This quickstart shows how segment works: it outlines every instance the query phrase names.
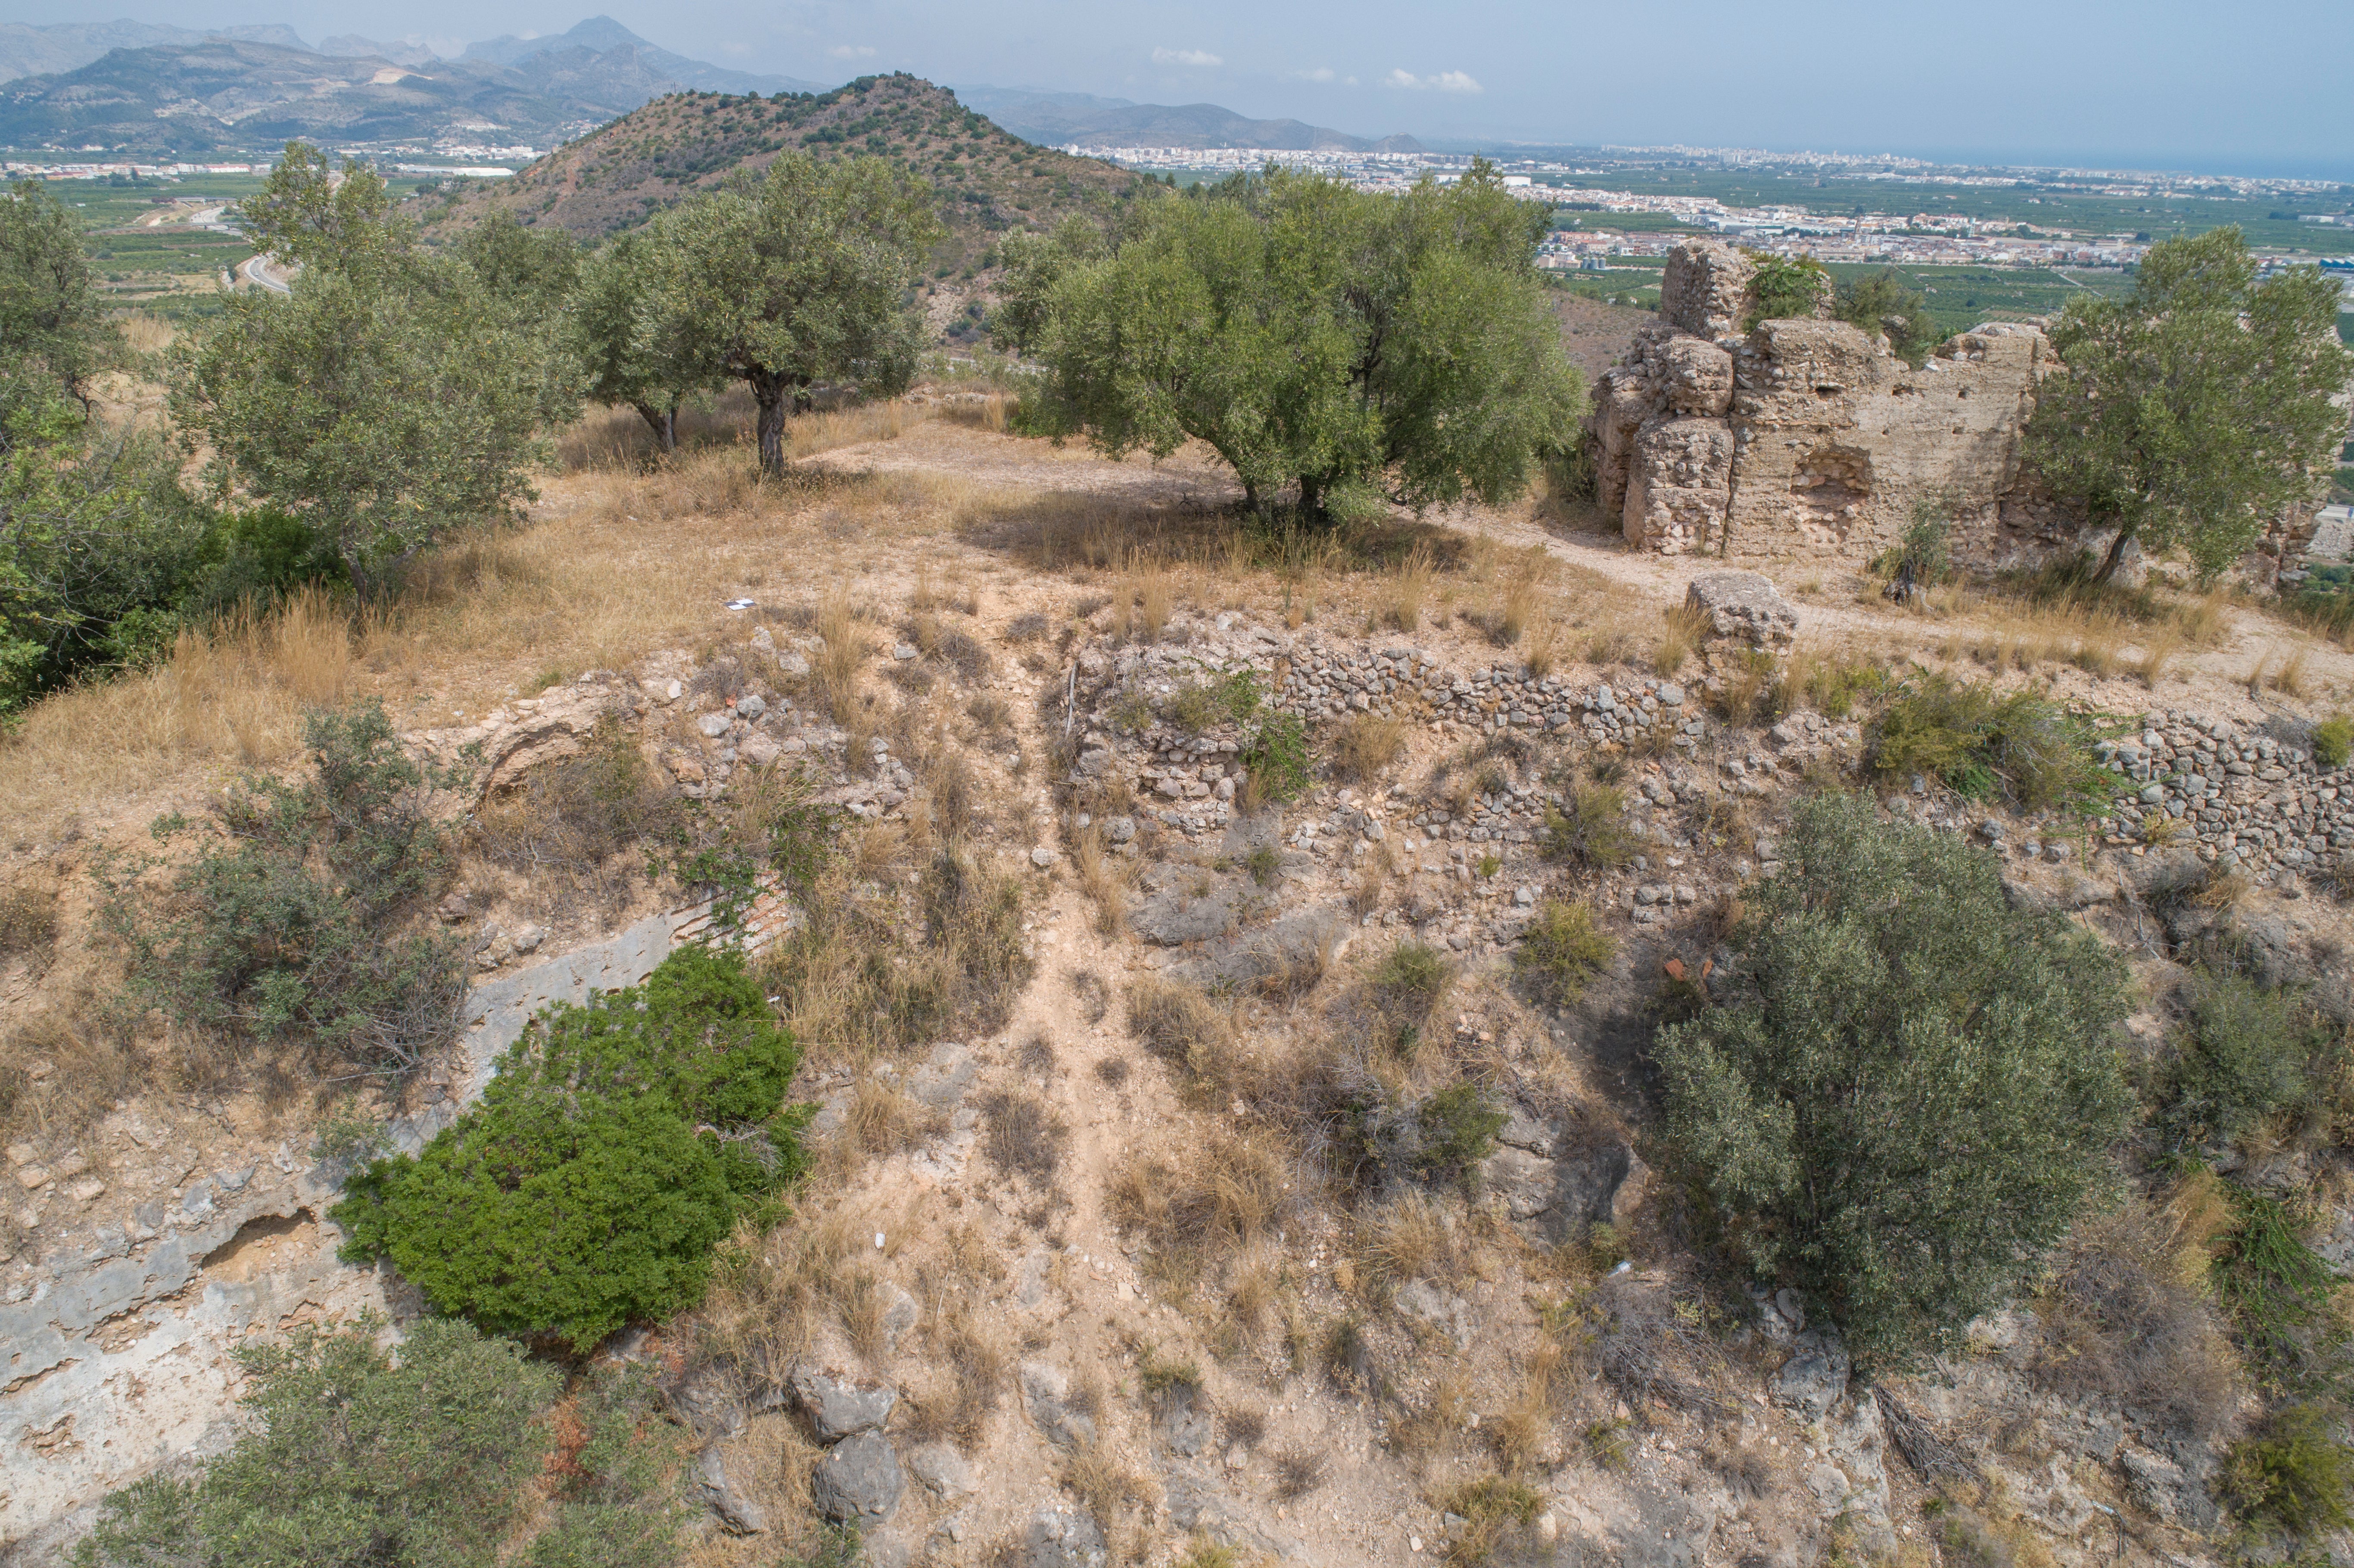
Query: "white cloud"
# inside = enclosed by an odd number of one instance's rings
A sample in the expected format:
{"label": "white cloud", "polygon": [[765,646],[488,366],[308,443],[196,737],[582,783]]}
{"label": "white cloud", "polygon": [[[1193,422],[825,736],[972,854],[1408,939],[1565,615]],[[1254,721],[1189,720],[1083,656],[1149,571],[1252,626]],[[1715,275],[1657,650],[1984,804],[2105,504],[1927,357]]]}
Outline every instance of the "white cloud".
{"label": "white cloud", "polygon": [[1201,68],[1219,67],[1224,63],[1222,58],[1207,51],[1196,49],[1172,49],[1162,47],[1155,47],[1151,52],[1152,62],[1161,65],[1175,65]]}
{"label": "white cloud", "polygon": [[1384,79],[1384,85],[1393,88],[1473,95],[1485,91],[1481,84],[1465,71],[1446,71],[1428,76],[1416,76],[1403,69],[1394,69]]}
{"label": "white cloud", "polygon": [[1330,68],[1320,67],[1296,71],[1292,74],[1299,79],[1312,82],[1328,83],[1335,80],[1335,72]]}
{"label": "white cloud", "polygon": [[832,48],[827,52],[833,58],[846,60],[874,57],[878,52],[873,47],[843,45]]}

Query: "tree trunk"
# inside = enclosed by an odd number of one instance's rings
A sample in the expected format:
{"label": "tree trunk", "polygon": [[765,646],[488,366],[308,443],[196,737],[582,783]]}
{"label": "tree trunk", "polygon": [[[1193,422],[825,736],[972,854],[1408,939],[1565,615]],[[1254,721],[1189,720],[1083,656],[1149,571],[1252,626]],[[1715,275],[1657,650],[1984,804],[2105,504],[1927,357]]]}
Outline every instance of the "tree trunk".
{"label": "tree trunk", "polygon": [[785,377],[762,372],[748,377],[758,406],[757,429],[759,467],[772,476],[782,477],[784,471],[783,430],[788,412],[790,388]]}
{"label": "tree trunk", "polygon": [[2117,535],[2093,579],[2094,586],[2105,586],[2112,578],[2121,561],[2123,549],[2135,535],[2135,529],[2121,523]]}
{"label": "tree trunk", "polygon": [[675,423],[678,405],[674,397],[666,408],[650,402],[641,401],[632,405],[654,434],[660,450],[665,454],[674,452],[676,445]]}
{"label": "tree trunk", "polygon": [[1322,522],[1322,484],[1317,476],[1302,475],[1299,480],[1299,508],[1303,524],[1316,524]]}

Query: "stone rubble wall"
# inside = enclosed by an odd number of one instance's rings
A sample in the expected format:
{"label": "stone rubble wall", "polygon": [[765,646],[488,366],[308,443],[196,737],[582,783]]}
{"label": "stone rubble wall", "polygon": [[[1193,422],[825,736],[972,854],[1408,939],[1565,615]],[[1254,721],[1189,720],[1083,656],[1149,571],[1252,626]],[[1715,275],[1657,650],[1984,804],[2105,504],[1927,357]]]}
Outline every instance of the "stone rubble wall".
{"label": "stone rubble wall", "polygon": [[2203,860],[2264,883],[2284,869],[2300,874],[2343,862],[2354,847],[2354,767],[2326,768],[2303,746],[2199,714],[2168,709],[2146,715],[2141,733],[2102,744],[2105,763],[2128,786],[2121,794],[2118,827],[2165,813]]}

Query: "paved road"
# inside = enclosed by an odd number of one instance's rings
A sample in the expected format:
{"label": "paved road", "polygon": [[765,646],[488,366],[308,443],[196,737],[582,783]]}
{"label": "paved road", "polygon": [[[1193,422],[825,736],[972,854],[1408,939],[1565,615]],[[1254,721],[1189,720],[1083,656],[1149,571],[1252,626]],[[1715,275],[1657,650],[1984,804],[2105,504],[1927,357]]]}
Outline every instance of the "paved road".
{"label": "paved road", "polygon": [[257,254],[239,265],[239,272],[249,283],[282,295],[291,292],[290,285],[283,274],[270,267],[263,256]]}

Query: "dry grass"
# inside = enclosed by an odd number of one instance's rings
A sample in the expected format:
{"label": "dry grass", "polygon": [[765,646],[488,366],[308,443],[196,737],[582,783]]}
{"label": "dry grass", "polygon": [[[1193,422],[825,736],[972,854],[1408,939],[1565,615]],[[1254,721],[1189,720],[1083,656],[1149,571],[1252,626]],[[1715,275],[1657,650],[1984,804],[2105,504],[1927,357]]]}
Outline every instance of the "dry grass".
{"label": "dry grass", "polygon": [[1405,747],[1409,726],[1404,719],[1361,714],[1344,723],[1331,739],[1330,755],[1334,777],[1345,782],[1372,783],[1394,762]]}
{"label": "dry grass", "polygon": [[1397,564],[1390,576],[1380,613],[1381,623],[1409,633],[1418,629],[1436,570],[1433,554],[1427,541],[1417,541]]}
{"label": "dry grass", "polygon": [[1281,1206],[1285,1171],[1273,1147],[1251,1135],[1215,1129],[1188,1150],[1182,1160],[1141,1156],[1115,1174],[1106,1192],[1107,1208],[1116,1223],[1150,1246],[1150,1267],[1172,1286],[1186,1291],[1205,1283],[1226,1259],[1254,1251],[1267,1237]]}
{"label": "dry grass", "polygon": [[864,1255],[861,1243],[870,1228],[845,1208],[820,1211],[804,1203],[791,1220],[763,1234],[743,1224],[719,1254],[699,1316],[700,1341],[705,1355],[732,1362],[740,1377],[779,1392],[822,1324],[843,1321],[843,1308],[863,1288],[845,1286],[860,1270],[853,1266]]}
{"label": "dry grass", "polygon": [[1241,1075],[1241,1046],[1230,1018],[1195,987],[1148,975],[1139,977],[1127,987],[1128,1026],[1140,1044],[1181,1073],[1185,1086],[1213,1103],[1222,1100],[1236,1086]]}
{"label": "dry grass", "polygon": [[1150,1480],[1126,1465],[1115,1450],[1101,1443],[1089,1443],[1072,1451],[1064,1461],[1059,1479],[1063,1487],[1089,1512],[1103,1533],[1114,1562],[1131,1561],[1158,1497],[1158,1489]]}
{"label": "dry grass", "polygon": [[94,1122],[118,1099],[144,1086],[151,1075],[150,1065],[133,1044],[105,1023],[103,1004],[96,993],[85,991],[58,1004],[17,1018],[0,1035],[0,1141],[30,1140],[42,1143],[69,1139]]}
{"label": "dry grass", "polygon": [[1364,1221],[1358,1230],[1354,1250],[1362,1286],[1381,1295],[1414,1279],[1440,1277],[1456,1258],[1454,1239],[1435,1201],[1416,1192],[1399,1198]]}
{"label": "dry grass", "polygon": [[349,693],[355,673],[354,619],[348,609],[321,591],[297,593],[276,613],[239,612],[207,630],[183,630],[169,658],[151,671],[67,690],[29,709],[19,730],[0,741],[0,794],[12,816],[35,817],[58,807],[134,791],[155,777],[194,763],[263,767],[288,758],[300,743],[302,707],[336,703]]}
{"label": "dry grass", "polygon": [[1649,662],[1653,673],[1669,678],[1681,670],[1694,655],[1708,628],[1705,614],[1686,604],[1679,604],[1663,612],[1660,628],[1652,644]]}
{"label": "dry grass", "polygon": [[1127,912],[1128,880],[1131,870],[1129,863],[1105,851],[1099,828],[1093,823],[1078,831],[1072,846],[1072,868],[1079,886],[1096,906],[1097,932],[1108,938],[1117,936]]}

